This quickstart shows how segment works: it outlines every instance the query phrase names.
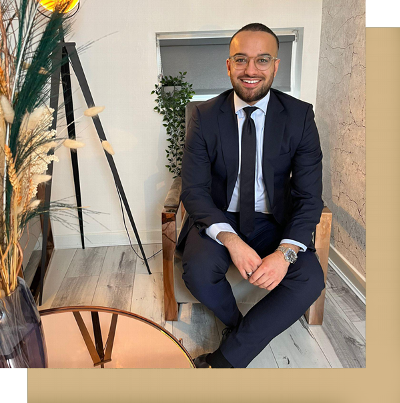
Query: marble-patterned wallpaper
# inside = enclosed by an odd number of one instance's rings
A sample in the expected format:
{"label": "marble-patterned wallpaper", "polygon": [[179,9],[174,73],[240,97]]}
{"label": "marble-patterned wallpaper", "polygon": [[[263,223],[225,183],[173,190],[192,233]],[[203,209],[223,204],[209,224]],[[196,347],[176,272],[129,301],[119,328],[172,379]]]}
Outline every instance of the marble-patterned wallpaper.
{"label": "marble-patterned wallpaper", "polygon": [[316,122],[319,130],[324,157],[323,162],[323,200],[333,213],[333,219],[331,243],[354,267],[359,273],[365,276],[366,250],[366,207],[365,198],[366,194],[365,107],[366,101],[365,80],[366,76],[365,61],[365,0],[323,0],[321,41],[316,104]]}

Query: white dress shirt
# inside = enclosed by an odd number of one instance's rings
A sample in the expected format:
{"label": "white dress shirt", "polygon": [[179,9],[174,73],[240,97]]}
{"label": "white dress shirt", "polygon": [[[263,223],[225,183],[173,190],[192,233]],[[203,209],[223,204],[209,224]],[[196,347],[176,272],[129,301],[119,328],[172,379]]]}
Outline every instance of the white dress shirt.
{"label": "white dress shirt", "polygon": [[[260,100],[253,106],[259,108],[252,113],[251,117],[255,124],[256,132],[255,191],[255,212],[271,213],[268,209],[267,194],[263,178],[262,169],[262,158],[264,135],[264,128],[265,118],[270,97],[270,91],[266,96]],[[239,140],[239,170],[233,193],[227,211],[232,212],[238,212],[240,209],[240,177],[241,155],[241,145],[242,129],[246,116],[243,108],[250,106],[246,102],[239,98],[234,91],[234,105],[237,116]],[[206,234],[221,245],[222,243],[216,238],[220,231],[236,233],[231,225],[226,223],[215,223],[206,229]],[[289,243],[300,247],[300,251],[306,251],[307,247],[303,244],[294,240],[288,239],[283,239],[280,243]]]}

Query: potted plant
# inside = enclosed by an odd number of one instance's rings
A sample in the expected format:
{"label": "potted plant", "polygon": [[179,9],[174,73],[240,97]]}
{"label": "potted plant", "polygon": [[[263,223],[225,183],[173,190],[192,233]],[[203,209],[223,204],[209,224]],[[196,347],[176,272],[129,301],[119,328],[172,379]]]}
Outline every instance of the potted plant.
{"label": "potted plant", "polygon": [[168,145],[166,152],[168,163],[166,166],[175,177],[180,176],[181,172],[183,149],[185,138],[185,108],[188,102],[192,99],[194,92],[192,88],[192,84],[186,82],[185,79],[186,72],[179,72],[179,75],[175,77],[169,76],[161,76],[159,82],[151,93],[157,95],[156,101],[157,105],[154,110],[163,115],[163,126],[166,127]]}

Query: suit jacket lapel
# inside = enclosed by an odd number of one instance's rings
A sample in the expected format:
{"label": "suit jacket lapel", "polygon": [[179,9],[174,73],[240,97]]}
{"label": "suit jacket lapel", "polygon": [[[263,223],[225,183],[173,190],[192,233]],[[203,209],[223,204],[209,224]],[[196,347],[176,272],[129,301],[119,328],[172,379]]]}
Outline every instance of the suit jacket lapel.
{"label": "suit jacket lapel", "polygon": [[239,164],[239,146],[237,116],[234,111],[234,92],[232,91],[228,96],[223,104],[221,105],[218,120],[223,157],[227,171],[227,203],[229,203],[232,196],[238,174]]}
{"label": "suit jacket lapel", "polygon": [[286,119],[286,111],[273,90],[270,90],[270,99],[268,104],[264,127],[263,154],[263,163],[262,165],[264,182],[267,190],[269,202],[269,208],[272,209],[274,197],[274,168],[270,160],[276,157],[280,154],[281,145],[283,137]]}

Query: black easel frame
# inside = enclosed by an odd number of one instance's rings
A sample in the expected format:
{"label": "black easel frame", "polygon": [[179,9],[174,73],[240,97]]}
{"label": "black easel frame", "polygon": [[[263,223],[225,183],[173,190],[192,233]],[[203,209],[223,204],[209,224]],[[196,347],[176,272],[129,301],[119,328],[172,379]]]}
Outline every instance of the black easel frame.
{"label": "black easel frame", "polygon": [[[68,135],[71,140],[76,138],[74,119],[74,115],[69,63],[71,63],[86,102],[89,109],[95,105],[76,48],[75,42],[62,42],[57,50],[53,55],[53,61],[57,67],[51,77],[50,100],[50,108],[54,109],[54,118],[52,124],[52,129],[56,131],[59,94],[59,90],[60,76],[62,83],[66,117],[68,126]],[[108,162],[118,191],[128,215],[132,227],[148,272],[151,273],[139,235],[114,161],[113,156],[104,150]],[[85,249],[84,238],[81,196],[77,152],[71,150],[71,161],[72,165],[80,231],[82,248]],[[40,271],[40,288],[39,305],[42,304],[44,280],[46,268],[46,254],[49,224],[49,210],[48,207],[43,215],[42,240],[43,238]],[[92,117],[100,141],[107,141],[105,133],[98,115]],[[51,178],[45,191],[45,206],[50,206],[51,186],[52,180]],[[53,161],[48,166],[47,174],[52,176],[53,170]]]}

